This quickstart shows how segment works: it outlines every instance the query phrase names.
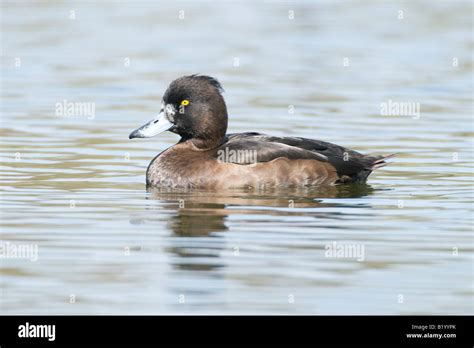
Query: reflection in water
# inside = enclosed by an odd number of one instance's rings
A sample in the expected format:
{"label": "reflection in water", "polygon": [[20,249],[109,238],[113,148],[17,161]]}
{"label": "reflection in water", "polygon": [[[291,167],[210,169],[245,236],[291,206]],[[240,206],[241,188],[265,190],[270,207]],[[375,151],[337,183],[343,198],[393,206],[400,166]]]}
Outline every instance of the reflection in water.
{"label": "reflection in water", "polygon": [[[212,236],[215,240],[220,237],[213,232],[224,232],[229,230],[226,221],[229,215],[236,214],[251,216],[258,215],[299,216],[310,216],[316,219],[343,218],[343,214],[339,212],[318,212],[317,208],[338,206],[342,203],[322,203],[321,198],[359,198],[369,195],[373,190],[372,186],[365,184],[347,185],[305,188],[253,190],[246,189],[222,191],[211,191],[191,189],[149,188],[147,199],[158,200],[167,205],[171,215],[168,226],[177,237],[205,237]],[[212,251],[207,248],[208,253],[203,253],[199,245],[192,247],[188,244],[183,247],[175,246],[169,247],[167,251],[178,256],[178,261],[173,264],[176,268],[188,270],[210,270],[224,266],[218,262],[190,263],[188,258],[219,257],[220,252],[227,247],[223,241],[216,243],[212,243]],[[150,218],[145,220],[151,222],[157,213],[154,205],[147,208],[152,210]],[[345,203],[345,207],[350,208],[352,204]],[[360,203],[355,203],[354,207],[360,207]],[[301,211],[311,207],[311,211]],[[277,210],[268,208],[284,208]],[[369,204],[364,208],[370,208]]]}
{"label": "reflection in water", "polygon": [[[303,188],[297,188],[280,190],[276,189],[260,191],[238,190],[221,191],[217,192],[192,189],[188,190],[163,188],[148,188],[149,195],[147,199],[159,200],[170,204],[175,203],[177,208],[169,224],[175,235],[191,237],[206,236],[213,232],[222,232],[228,229],[225,223],[226,218],[231,214],[241,214],[258,215],[264,208],[264,214],[272,214],[272,211],[279,215],[298,216],[296,215],[311,216],[318,218],[333,217],[334,213],[319,213],[316,209],[309,212],[302,212],[296,208],[310,208],[331,207],[341,205],[341,203],[323,203],[320,199],[335,198],[360,198],[368,195],[373,192],[373,188],[366,184]],[[287,209],[274,210],[269,211],[266,207],[281,208]],[[355,206],[360,207],[360,203],[354,203]],[[351,207],[346,202],[345,207]]]}
{"label": "reflection in water", "polygon": [[226,214],[225,216],[223,212],[225,205],[221,204],[211,204],[196,202],[192,202],[185,204],[187,208],[179,208],[176,213],[172,218],[170,225],[171,230],[178,236],[186,236],[190,237],[199,236],[205,236],[213,232],[218,232],[225,231],[228,229],[225,223]]}

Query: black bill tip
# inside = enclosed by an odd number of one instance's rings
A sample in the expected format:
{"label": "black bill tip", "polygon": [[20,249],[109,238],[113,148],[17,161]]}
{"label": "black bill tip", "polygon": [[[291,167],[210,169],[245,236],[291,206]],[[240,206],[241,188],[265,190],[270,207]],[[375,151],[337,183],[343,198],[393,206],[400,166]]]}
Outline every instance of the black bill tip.
{"label": "black bill tip", "polygon": [[137,129],[133,131],[129,134],[129,139],[137,138],[141,136],[140,135],[139,129]]}

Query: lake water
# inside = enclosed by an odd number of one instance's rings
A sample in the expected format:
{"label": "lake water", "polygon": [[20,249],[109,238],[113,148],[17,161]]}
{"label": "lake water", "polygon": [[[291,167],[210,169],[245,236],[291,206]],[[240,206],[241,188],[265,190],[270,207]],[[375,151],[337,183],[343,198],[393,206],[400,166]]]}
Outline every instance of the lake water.
{"label": "lake water", "polygon": [[[340,314],[473,314],[473,161],[472,2],[447,0],[438,2],[356,1],[287,2],[281,1],[178,2],[158,4],[146,1],[78,2],[1,1],[1,176],[1,314],[152,314],[178,313]],[[223,84],[230,117],[229,132],[257,131],[270,134],[308,137],[333,142],[368,154],[398,153],[392,164],[370,175],[368,185],[265,192],[145,191],[145,170],[151,158],[179,140],[170,132],[151,139],[128,140],[130,131],[157,115],[165,88],[174,78],[191,73],[204,73],[217,77]],[[93,113],[60,114],[57,103],[88,103]],[[384,115],[383,106],[413,103],[414,109],[404,115]],[[21,248],[30,247],[24,255],[13,254]]]}

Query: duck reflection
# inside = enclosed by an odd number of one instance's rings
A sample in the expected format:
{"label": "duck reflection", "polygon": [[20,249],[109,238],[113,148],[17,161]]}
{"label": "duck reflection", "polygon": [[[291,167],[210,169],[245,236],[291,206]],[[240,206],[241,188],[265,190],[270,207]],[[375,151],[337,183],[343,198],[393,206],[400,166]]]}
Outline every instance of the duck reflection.
{"label": "duck reflection", "polygon": [[[214,191],[161,188],[149,188],[147,199],[154,201],[158,200],[160,205],[150,204],[148,209],[154,211],[141,223],[151,223],[156,217],[156,209],[164,209],[172,215],[167,224],[174,237],[183,238],[182,242],[174,240],[166,250],[172,257],[171,265],[175,269],[186,271],[214,271],[224,266],[220,256],[226,252],[230,253],[234,252],[233,247],[228,245],[220,233],[228,231],[227,221],[231,215],[250,216],[261,216],[264,220],[264,216],[311,216],[316,219],[341,218],[343,214],[339,212],[328,212],[317,208],[342,206],[346,208],[352,206],[346,202],[328,203],[324,199],[335,198],[359,198],[369,195],[373,190],[368,184],[333,186],[328,187],[260,190],[242,190]],[[361,207],[361,202],[357,201],[354,207]],[[207,238],[204,240],[195,240],[195,238]],[[308,212],[307,208],[314,208]],[[185,241],[184,238],[193,238]]]}
{"label": "duck reflection", "polygon": [[[248,190],[207,191],[203,190],[190,190],[163,188],[148,188],[147,197],[150,202],[147,215],[143,223],[153,223],[158,215],[157,209],[168,214],[167,225],[172,234],[165,249],[170,259],[169,265],[173,271],[178,272],[179,276],[174,273],[173,277],[177,279],[189,279],[207,277],[208,281],[204,284],[199,282],[191,282],[187,284],[168,282],[169,293],[191,295],[196,294],[222,298],[222,288],[212,286],[214,281],[218,284],[221,279],[226,277],[226,272],[222,272],[232,261],[232,256],[237,256],[240,248],[231,238],[225,238],[223,234],[232,228],[231,217],[236,216],[239,224],[248,217],[253,218],[258,215],[259,223],[274,223],[275,216],[290,218],[300,216],[311,217],[315,219],[343,219],[347,213],[347,209],[319,209],[331,207],[341,208],[360,207],[370,208],[370,205],[357,199],[352,202],[350,198],[360,198],[369,195],[375,190],[366,184],[309,188],[298,188],[281,190],[275,189],[262,191]],[[183,305],[176,302],[175,310],[191,310],[192,304]],[[332,201],[333,197],[341,199]]]}
{"label": "duck reflection", "polygon": [[[333,218],[340,213],[323,212],[316,209],[310,212],[302,211],[297,208],[315,208],[343,206],[348,208],[352,205],[346,202],[342,203],[332,203],[324,202],[324,199],[335,198],[361,198],[374,192],[371,186],[364,184],[352,185],[306,188],[261,190],[257,191],[243,190],[214,191],[173,189],[167,188],[149,188],[147,199],[158,200],[166,204],[173,214],[168,224],[174,235],[185,237],[197,237],[208,236],[214,232],[223,232],[229,230],[226,221],[230,215],[249,215],[312,216],[316,218]],[[360,201],[353,206],[361,207]]]}

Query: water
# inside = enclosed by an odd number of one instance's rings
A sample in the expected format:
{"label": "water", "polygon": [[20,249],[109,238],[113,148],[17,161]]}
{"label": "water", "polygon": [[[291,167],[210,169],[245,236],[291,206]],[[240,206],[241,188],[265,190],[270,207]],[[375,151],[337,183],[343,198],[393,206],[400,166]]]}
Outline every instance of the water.
{"label": "water", "polygon": [[[1,314],[142,314],[185,313],[430,314],[473,313],[473,206],[472,31],[471,2],[445,1],[436,2],[354,1],[292,2],[188,2],[155,4],[151,2],[1,2],[1,67],[2,245],[38,247],[37,260],[9,257],[1,258]],[[197,72],[209,74],[223,82],[230,118],[229,132],[256,131],[270,134],[309,137],[333,142],[365,153],[398,154],[391,165],[372,174],[367,186],[260,192],[145,191],[145,170],[153,156],[178,141],[170,132],[151,139],[128,141],[129,132],[156,115],[165,86],[176,77]],[[419,102],[420,116],[381,116],[381,102]],[[56,115],[56,104],[64,101],[94,103],[95,117]],[[349,246],[359,253],[330,258],[329,249]]]}

